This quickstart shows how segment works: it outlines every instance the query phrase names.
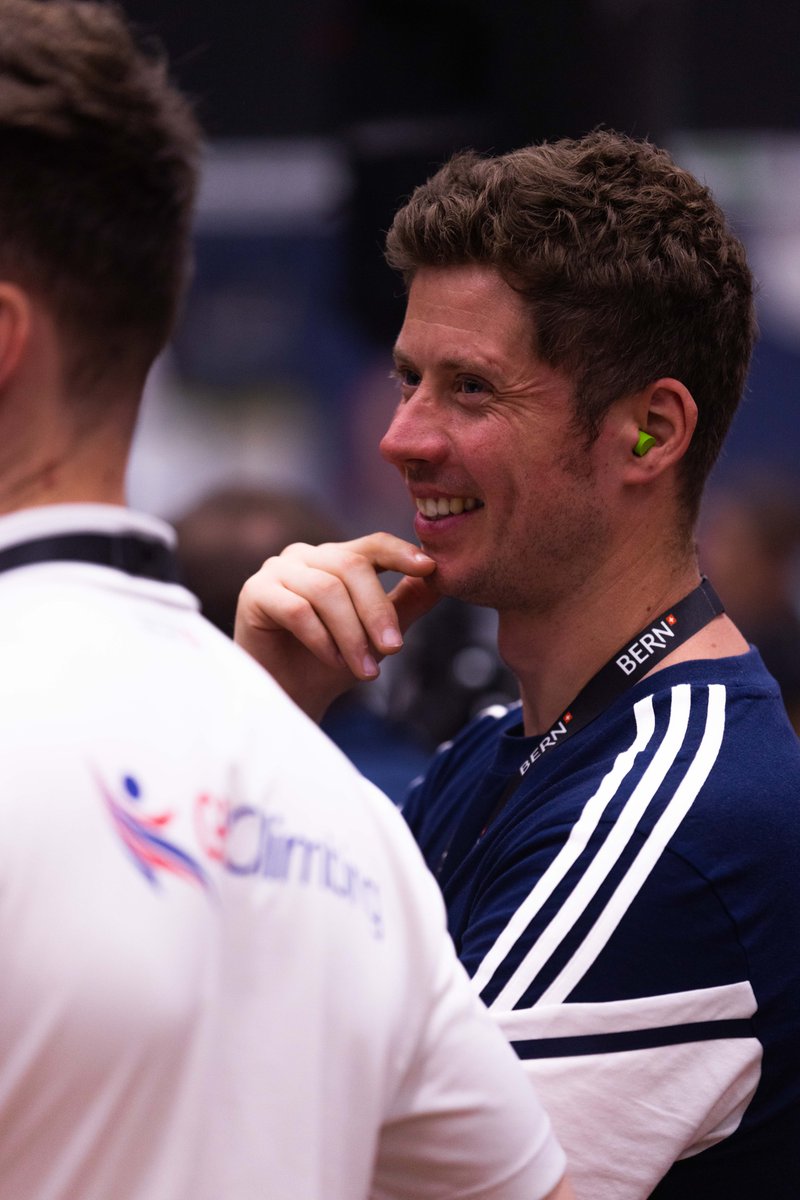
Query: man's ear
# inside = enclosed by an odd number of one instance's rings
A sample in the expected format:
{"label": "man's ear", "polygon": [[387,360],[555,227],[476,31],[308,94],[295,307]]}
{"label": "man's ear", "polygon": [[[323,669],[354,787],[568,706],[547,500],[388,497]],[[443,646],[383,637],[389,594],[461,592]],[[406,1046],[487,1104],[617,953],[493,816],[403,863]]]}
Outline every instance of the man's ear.
{"label": "man's ear", "polygon": [[0,280],[0,387],[4,387],[16,371],[30,338],[31,322],[32,317],[30,301],[24,290],[10,282]]}
{"label": "man's ear", "polygon": [[625,424],[626,452],[629,456],[629,482],[646,482],[670,467],[675,467],[685,455],[697,424],[697,406],[691,394],[684,384],[673,378],[664,377],[656,381],[632,398],[628,407]]}

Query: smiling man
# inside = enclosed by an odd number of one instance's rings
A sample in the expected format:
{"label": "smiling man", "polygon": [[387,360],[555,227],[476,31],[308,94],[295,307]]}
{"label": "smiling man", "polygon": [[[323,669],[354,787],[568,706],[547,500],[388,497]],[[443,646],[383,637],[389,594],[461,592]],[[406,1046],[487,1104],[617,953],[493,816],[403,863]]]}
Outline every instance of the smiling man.
{"label": "smiling man", "polygon": [[[314,716],[352,679],[375,678],[380,656],[398,650],[406,627],[445,594],[497,609],[500,653],[519,681],[520,704],[483,713],[439,753],[404,805],[404,814],[442,888],[459,957],[542,1093],[570,1159],[581,1200],[684,1200],[761,1196],[792,1200],[800,1193],[800,842],[800,749],[775,683],[698,570],[693,534],[702,491],[743,391],[755,331],[751,276],[743,250],[707,189],[656,147],[608,131],[491,158],[459,154],[413,193],[388,232],[387,255],[408,285],[407,312],[394,349],[401,401],[380,448],[408,484],[420,548],[379,532],[340,546],[291,546],[247,583],[240,600],[237,637]],[[376,575],[382,568],[406,573],[387,598]]]}

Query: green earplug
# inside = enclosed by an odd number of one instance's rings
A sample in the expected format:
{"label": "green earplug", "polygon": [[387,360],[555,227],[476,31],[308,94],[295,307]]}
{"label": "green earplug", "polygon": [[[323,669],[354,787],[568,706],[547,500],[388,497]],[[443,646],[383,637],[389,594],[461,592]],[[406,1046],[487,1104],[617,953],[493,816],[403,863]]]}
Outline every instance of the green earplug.
{"label": "green earplug", "polygon": [[640,429],[636,444],[633,451],[637,456],[644,456],[655,443],[655,438],[644,431]]}

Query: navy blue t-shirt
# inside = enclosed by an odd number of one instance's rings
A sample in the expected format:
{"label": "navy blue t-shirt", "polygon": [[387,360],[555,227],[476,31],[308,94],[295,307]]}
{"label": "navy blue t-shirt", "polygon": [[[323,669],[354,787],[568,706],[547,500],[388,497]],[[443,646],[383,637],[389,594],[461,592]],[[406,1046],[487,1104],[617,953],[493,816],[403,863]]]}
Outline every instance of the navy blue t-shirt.
{"label": "navy blue t-shirt", "polygon": [[[537,740],[522,736],[520,708],[488,710],[442,750],[407,799],[403,810],[431,869],[439,876],[459,956],[533,1077],[571,1162],[580,1195],[615,1200],[655,1195],[661,1200],[769,1195],[772,1200],[800,1198],[800,742],[786,719],[777,685],[753,650],[744,656],[677,664],[635,685],[586,728],[542,753]],[[503,801],[504,790],[526,760],[529,764],[512,795]]]}

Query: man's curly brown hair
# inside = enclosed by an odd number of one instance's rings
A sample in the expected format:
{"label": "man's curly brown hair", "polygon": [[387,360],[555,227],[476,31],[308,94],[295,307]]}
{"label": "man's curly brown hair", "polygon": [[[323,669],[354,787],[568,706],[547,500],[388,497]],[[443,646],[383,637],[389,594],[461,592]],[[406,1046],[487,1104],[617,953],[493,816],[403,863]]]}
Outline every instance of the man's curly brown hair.
{"label": "man's curly brown hair", "polygon": [[530,302],[533,349],[543,360],[573,376],[576,426],[591,444],[611,404],[665,375],[679,379],[692,393],[699,411],[698,426],[682,465],[683,504],[690,526],[696,518],[703,488],[742,395],[756,332],[752,278],[743,247],[707,188],[656,145],[611,131],[599,129],[583,137],[532,146],[492,158],[469,151],[457,154],[413,194],[396,215],[386,239],[386,260],[410,282],[418,268],[476,263],[493,266]]}

